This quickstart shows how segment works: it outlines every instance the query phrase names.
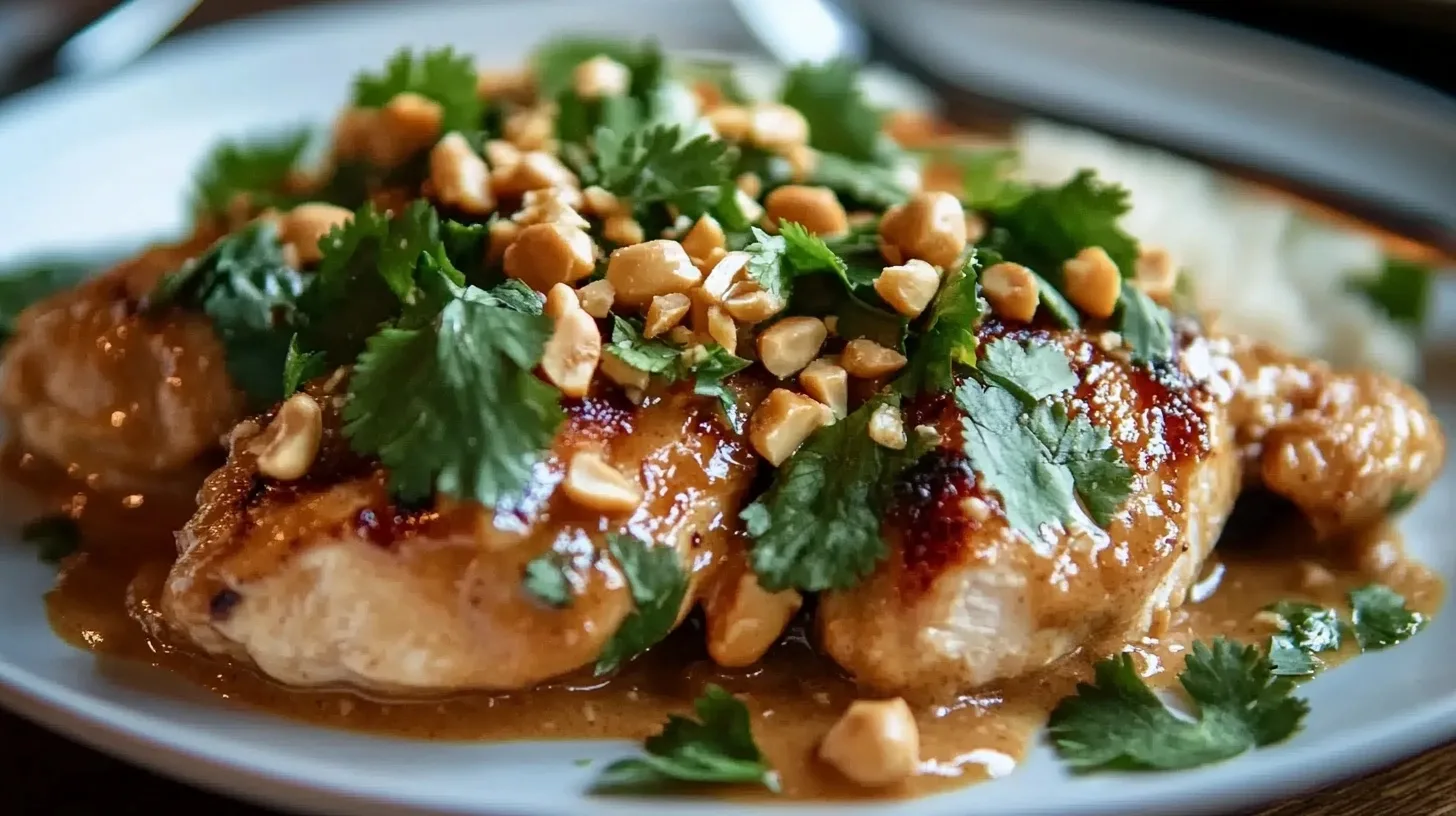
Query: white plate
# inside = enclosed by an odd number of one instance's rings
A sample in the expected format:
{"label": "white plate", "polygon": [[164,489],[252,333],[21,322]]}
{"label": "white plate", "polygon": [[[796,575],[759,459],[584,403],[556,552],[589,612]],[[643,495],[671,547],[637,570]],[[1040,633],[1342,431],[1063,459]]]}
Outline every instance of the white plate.
{"label": "white plate", "polygon": [[[595,771],[574,766],[576,758],[612,758],[626,751],[625,744],[548,742],[500,745],[408,742],[313,728],[237,708],[152,671],[98,672],[90,657],[63,644],[49,632],[40,600],[53,574],[18,543],[0,543],[0,703],[84,742],[164,773],[276,806],[362,816],[375,813],[542,814],[757,814],[772,811],[807,816],[850,813],[923,815],[1199,813],[1234,809],[1368,770],[1456,736],[1455,618],[1443,616],[1411,643],[1336,669],[1304,687],[1314,707],[1306,728],[1288,743],[1199,771],[1164,775],[1070,778],[1042,746],[1009,778],[931,798],[890,804],[753,806],[709,801],[593,799],[583,793]],[[89,86],[46,89],[0,109],[0,261],[38,251],[104,249],[175,231],[182,226],[181,196],[191,167],[216,136],[314,119],[339,104],[354,70],[379,64],[397,45],[455,44],[503,66],[517,62],[534,42],[564,28],[638,37],[649,29],[674,47],[737,52],[751,47],[744,31],[721,4],[636,0],[630,3],[483,5],[409,3],[314,10],[258,20],[177,42],[121,77]],[[1450,581],[1456,580],[1456,550],[1447,541],[1456,524],[1453,477],[1448,473],[1404,524],[1414,553]],[[1444,421],[1456,428],[1456,368],[1433,364],[1428,383]],[[1456,330],[1431,339],[1432,361],[1456,362]],[[1442,290],[1436,324],[1456,328],[1456,291]]]}

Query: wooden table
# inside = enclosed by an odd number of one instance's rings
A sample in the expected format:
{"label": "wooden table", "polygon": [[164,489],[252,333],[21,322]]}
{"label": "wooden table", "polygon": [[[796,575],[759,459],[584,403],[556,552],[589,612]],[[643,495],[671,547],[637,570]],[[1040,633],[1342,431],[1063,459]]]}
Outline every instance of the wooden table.
{"label": "wooden table", "polygon": [[[274,816],[276,812],[230,800],[148,773],[59,737],[8,713],[0,712],[0,767],[5,783],[0,798],[0,812],[14,816],[62,814],[102,814],[106,816],[153,815],[167,810],[210,816]],[[1360,780],[1340,785],[1258,812],[1257,816],[1456,816],[1456,742]]]}

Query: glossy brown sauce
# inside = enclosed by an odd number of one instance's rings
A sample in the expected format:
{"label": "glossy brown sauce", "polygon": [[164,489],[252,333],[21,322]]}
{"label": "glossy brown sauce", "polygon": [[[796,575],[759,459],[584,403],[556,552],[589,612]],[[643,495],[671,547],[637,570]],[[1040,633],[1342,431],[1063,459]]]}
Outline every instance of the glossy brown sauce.
{"label": "glossy brown sauce", "polygon": [[[144,497],[107,497],[85,490],[83,484],[10,451],[4,456],[6,514],[12,518],[65,509],[81,521],[85,549],[65,561],[47,603],[51,625],[68,643],[96,653],[101,671],[139,662],[173,672],[229,701],[315,724],[416,739],[471,740],[643,738],[659,730],[668,712],[685,711],[707,681],[744,695],[754,717],[754,731],[790,796],[818,799],[867,796],[814,758],[815,745],[857,693],[855,686],[815,649],[799,627],[758,665],[737,672],[721,669],[708,660],[697,624],[692,620],[669,640],[607,682],[583,674],[518,694],[468,694],[422,701],[376,701],[345,691],[295,691],[276,685],[244,667],[188,653],[169,638],[155,610],[161,584],[174,555],[172,533],[191,512],[184,501],[167,506]],[[1375,580],[1392,586],[1417,610],[1434,613],[1444,592],[1439,578],[1401,556],[1398,537],[1383,529],[1353,545],[1343,565],[1267,553],[1227,537],[1200,588],[1217,590],[1176,612],[1162,636],[1130,645],[1151,683],[1169,684],[1181,667],[1183,652],[1193,640],[1224,635],[1255,644],[1269,635],[1254,615],[1267,604],[1282,599],[1306,599],[1343,609],[1346,590]],[[920,795],[1006,774],[1016,767],[1052,708],[1085,677],[1096,654],[1078,654],[1036,676],[917,709],[922,745],[922,772],[907,783],[868,796]],[[1289,547],[1291,525],[1270,526],[1263,518],[1264,539]],[[563,763],[576,759],[563,747]]]}

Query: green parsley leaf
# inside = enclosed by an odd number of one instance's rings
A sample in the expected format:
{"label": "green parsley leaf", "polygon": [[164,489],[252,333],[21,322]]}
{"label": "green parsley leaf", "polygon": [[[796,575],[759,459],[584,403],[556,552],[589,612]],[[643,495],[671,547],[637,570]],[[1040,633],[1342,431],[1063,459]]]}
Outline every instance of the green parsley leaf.
{"label": "green parsley leaf", "polygon": [[996,247],[1006,259],[1027,265],[1059,283],[1061,265],[1085,247],[1098,246],[1105,250],[1126,278],[1133,274],[1138,251],[1137,242],[1121,229],[1118,222],[1130,208],[1127,191],[1118,185],[1101,182],[1091,170],[1082,170],[1060,187],[1036,187],[1014,202],[991,211],[995,225],[1002,230]]}
{"label": "green parsley leaf", "polygon": [[777,793],[778,778],[755,743],[751,730],[749,713],[745,705],[719,686],[709,684],[694,705],[699,721],[672,715],[662,732],[648,739],[645,744],[647,756],[619,760],[605,769],[593,788],[598,791],[651,789],[679,782],[727,784],[759,784]]}
{"label": "green parsley leaf", "polygon": [[22,541],[36,547],[39,559],[44,562],[54,564],[59,562],[79,549],[81,542],[81,534],[79,526],[75,519],[66,514],[54,514],[35,519],[23,525],[20,535]]}
{"label": "green parsley leaf", "polygon": [[90,262],[66,260],[38,261],[17,269],[7,269],[0,273],[0,342],[4,342],[14,333],[19,316],[28,307],[59,291],[75,286],[97,269],[98,265]]}
{"label": "green parsley leaf", "polygon": [[947,276],[928,311],[929,315],[920,336],[919,345],[899,386],[907,393],[934,392],[949,392],[954,386],[954,369],[957,364],[972,366],[977,364],[978,340],[974,331],[985,312],[977,293],[979,261],[977,253],[972,252],[963,266]]}
{"label": "green parsley leaf", "polygon": [[1138,288],[1124,285],[1121,292],[1119,330],[1132,352],[1134,361],[1148,363],[1167,358],[1171,355],[1173,342],[1172,331],[1167,312]]}
{"label": "green parsley leaf", "polygon": [[515,310],[501,297],[471,287],[446,303],[433,320],[417,328],[385,328],[369,339],[349,384],[350,399],[344,410],[345,434],[356,453],[377,456],[390,470],[393,489],[406,499],[427,497],[433,491],[494,507],[520,493],[564,418],[559,405],[560,393],[533,374],[552,329],[549,319]]}
{"label": "green parsley leaf", "polygon": [[528,562],[524,570],[522,584],[527,593],[549,607],[559,609],[570,606],[573,599],[573,589],[572,570],[569,557],[554,551],[549,551]]}
{"label": "green parsley leaf", "polygon": [[1228,759],[1254,748],[1282,741],[1294,733],[1309,710],[1306,701],[1292,696],[1294,685],[1288,678],[1274,676],[1272,664],[1254,648],[1216,637],[1211,644],[1195,643],[1179,679],[1188,695],[1200,709],[1196,722],[1174,715],[1139,677],[1131,655],[1125,652],[1096,664],[1094,684],[1079,684],[1076,695],[1062,700],[1049,720],[1049,736],[1062,759],[1076,771],[1115,770],[1182,770]]}
{"label": "green parsley leaf", "polygon": [[844,419],[818,430],[779,468],[768,491],[739,514],[754,542],[750,560],[762,586],[772,592],[790,588],[811,591],[848,588],[862,579],[889,552],[881,536],[881,515],[892,481],[908,463],[906,455],[880,446],[868,436],[868,422],[875,409],[883,404],[898,405],[898,395],[873,398]]}
{"label": "green parsley leaf", "polygon": [[817,65],[805,64],[790,70],[781,92],[781,101],[802,113],[809,125],[811,146],[818,150],[862,162],[876,162],[884,159],[886,138],[882,133],[880,113],[871,107],[865,99],[859,84],[858,66],[847,59],[834,59]]}
{"label": "green parsley leaf", "polygon": [[1392,321],[1408,329],[1417,330],[1422,327],[1429,312],[1433,288],[1433,274],[1430,268],[1420,263],[1388,257],[1378,275],[1352,277],[1348,283],[1349,289],[1363,295]]}
{"label": "green parsley leaf", "polygon": [[435,101],[443,108],[442,132],[458,131],[466,132],[478,129],[482,120],[483,106],[477,94],[477,72],[472,58],[466,54],[458,54],[450,47],[426,51],[418,57],[408,49],[401,49],[392,56],[381,74],[363,72],[355,78],[353,103],[361,107],[381,108],[399,93],[412,92]]}
{"label": "green parsley leaf", "polygon": [[826,152],[817,155],[809,180],[810,184],[827,187],[839,194],[841,199],[879,209],[887,208],[905,202],[909,195],[902,182],[900,172],[895,168],[867,162],[853,160],[841,155]]}
{"label": "green parsley leaf", "polygon": [[1122,460],[1120,452],[1112,446],[1110,435],[1105,429],[1093,425],[1085,416],[1069,417],[1063,405],[1041,405],[1032,410],[1026,426],[1045,448],[1051,464],[1065,466],[1071,476],[1077,495],[1094,521],[1105,528],[1132,492],[1133,472]]}
{"label": "green parsley leaf", "polygon": [[229,140],[222,142],[213,148],[194,176],[191,209],[200,216],[225,214],[238,196],[245,196],[254,211],[271,207],[288,208],[299,202],[299,197],[287,192],[289,177],[299,163],[312,137],[310,130],[301,128],[289,132],[247,142]]}
{"label": "green parsley leaf", "polygon": [[668,635],[674,626],[688,589],[688,576],[679,561],[679,555],[673,547],[645,542],[630,535],[609,533],[607,537],[609,549],[626,578],[635,607],[603,648],[595,668],[595,674],[599,676],[613,672],[624,662],[645,651]]}
{"label": "green parsley leaf", "polygon": [[296,307],[305,285],[299,272],[287,265],[275,226],[261,220],[218,240],[206,253],[160,280],[148,297],[146,310],[153,313],[172,307],[194,309],[208,316],[225,350],[227,368],[233,383],[247,395],[253,408],[261,408],[280,400],[285,362],[294,331]]}
{"label": "green parsley leaf", "polygon": [[282,395],[286,398],[297,392],[304,383],[324,373],[327,369],[325,355],[321,352],[309,352],[301,351],[298,344],[298,337],[296,333],[290,341],[284,364],[283,390]]}
{"label": "green parsley leaf", "polygon": [[1337,611],[1306,602],[1281,601],[1266,608],[1281,618],[1281,633],[1271,636],[1269,652],[1274,674],[1285,676],[1304,676],[1314,674],[1322,664],[1315,655],[1320,652],[1340,649],[1342,626]]}
{"label": "green parsley leaf", "polygon": [[1078,380],[1065,353],[1057,346],[1043,342],[1019,343],[1008,338],[1000,338],[988,345],[979,367],[984,377],[1011,392],[1025,403],[1030,404],[1077,388]]}
{"label": "green parsley leaf", "polygon": [[630,200],[635,207],[661,202],[675,203],[696,198],[708,190],[715,199],[729,181],[733,158],[729,144],[705,134],[684,140],[682,128],[675,125],[657,125],[631,132],[624,137],[602,127],[595,134],[597,178],[596,183],[620,197]]}
{"label": "green parsley leaf", "polygon": [[1352,621],[1354,633],[1362,651],[1380,650],[1403,642],[1418,633],[1429,622],[1425,615],[1407,608],[1405,598],[1388,587],[1376,583],[1349,592],[1349,599],[1352,609]]}

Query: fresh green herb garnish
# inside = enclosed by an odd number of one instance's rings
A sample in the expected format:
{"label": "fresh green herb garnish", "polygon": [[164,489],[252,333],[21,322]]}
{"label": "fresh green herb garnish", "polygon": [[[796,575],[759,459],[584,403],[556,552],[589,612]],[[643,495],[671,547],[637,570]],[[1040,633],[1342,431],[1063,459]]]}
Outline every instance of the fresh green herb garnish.
{"label": "fresh green herb garnish", "polygon": [[1078,685],[1076,695],[1063,700],[1050,716],[1049,735],[1061,758],[1077,771],[1114,770],[1175,770],[1195,767],[1229,759],[1248,750],[1284,740],[1298,729],[1309,708],[1304,700],[1292,696],[1294,685],[1290,679],[1276,676],[1272,663],[1254,648],[1216,637],[1211,644],[1195,643],[1179,679],[1189,698],[1200,707],[1198,718],[1192,721],[1173,714],[1140,678],[1131,655],[1124,653],[1095,664],[1095,683]]}
{"label": "fresh green herb garnish", "polygon": [[1122,187],[1100,181],[1092,171],[1082,170],[1060,187],[1034,187],[1012,202],[990,211],[997,230],[993,246],[1007,259],[1029,266],[1059,284],[1061,264],[1086,247],[1096,246],[1104,249],[1126,278],[1133,274],[1138,253],[1137,242],[1120,228],[1118,221],[1130,208],[1127,191]]}
{"label": "fresh green herb garnish", "polygon": [[960,169],[964,202],[972,209],[997,209],[1007,207],[1029,191],[1025,186],[1008,178],[1019,160],[1016,151],[1006,148],[968,147],[956,146],[928,151],[930,159],[952,163]]}
{"label": "fresh green herb garnish", "polygon": [[1417,330],[1422,327],[1430,308],[1433,276],[1430,268],[1420,263],[1394,258],[1387,258],[1379,274],[1372,277],[1359,276],[1349,279],[1348,286],[1352,291],[1362,294],[1392,321],[1410,330]]}
{"label": "fresh green herb garnish", "polygon": [[1274,674],[1286,676],[1305,676],[1314,674],[1323,665],[1316,655],[1320,652],[1338,650],[1341,644],[1342,623],[1336,610],[1305,602],[1280,601],[1267,609],[1281,618],[1281,631],[1270,638],[1269,655]]}
{"label": "fresh green herb garnish", "polygon": [[649,41],[638,44],[619,40],[571,37],[557,38],[537,49],[530,60],[536,82],[537,92],[542,99],[553,99],[572,89],[576,66],[597,56],[605,56],[627,67],[632,74],[634,90],[640,90],[662,81],[663,55],[656,43]]}
{"label": "fresh green herb garnish", "polygon": [[881,515],[893,479],[908,463],[909,455],[882,447],[868,436],[868,420],[879,405],[898,405],[896,396],[880,396],[869,401],[840,421],[816,431],[780,468],[770,489],[740,514],[754,543],[750,561],[762,586],[772,592],[795,587],[806,592],[850,588],[871,571],[888,552],[881,534]]}
{"label": "fresh green herb garnish", "polygon": [[799,224],[785,221],[779,225],[779,235],[770,235],[756,227],[750,229],[755,242],[744,248],[750,255],[746,267],[747,274],[767,292],[786,301],[792,297],[794,279],[799,276],[829,272],[835,274],[852,293],[856,287],[846,262],[833,251],[823,239],[809,232]]}
{"label": "fresh green herb garnish", "polygon": [[522,585],[526,592],[539,601],[552,608],[561,609],[571,605],[573,594],[572,569],[569,557],[554,551],[550,551],[527,562],[522,579]]}
{"label": "fresh green herb garnish", "polygon": [[903,203],[909,197],[901,179],[899,169],[861,161],[856,161],[837,154],[825,152],[817,155],[809,183],[830,188],[844,198],[861,205],[884,208]]}
{"label": "fresh green herb garnish", "polygon": [[1023,344],[1004,338],[989,343],[979,367],[984,377],[1009,391],[1025,403],[1033,404],[1049,397],[1067,392],[1077,387],[1078,379],[1072,371],[1066,354],[1059,347],[1046,343],[1031,343]]}
{"label": "fresh green herb garnish", "polygon": [[59,562],[79,549],[81,542],[81,535],[79,526],[75,519],[66,514],[54,514],[35,519],[23,525],[20,535],[22,541],[35,547],[40,560],[53,564]]}
{"label": "fresh green herb garnish", "polygon": [[1416,491],[1402,488],[1395,491],[1392,495],[1386,507],[1386,515],[1394,515],[1403,511],[1408,508],[1419,498],[1420,494]]}
{"label": "fresh green herb garnish", "polygon": [[195,175],[192,208],[194,213],[211,216],[226,214],[239,196],[244,197],[253,211],[271,207],[288,208],[299,202],[299,197],[287,191],[290,176],[297,167],[312,137],[310,130],[299,129],[272,137],[247,142],[225,141],[214,147]]}
{"label": "fresh green herb garnish", "polygon": [[673,715],[662,731],[645,742],[646,756],[618,760],[605,769],[595,786],[598,791],[636,791],[659,788],[681,782],[723,784],[759,784],[774,792],[778,792],[778,778],[754,742],[747,707],[719,686],[709,684],[694,705],[699,721]]}
{"label": "fresh green herb garnish", "polygon": [[742,417],[737,405],[737,397],[724,381],[730,376],[749,366],[752,362],[736,356],[721,346],[712,344],[695,349],[682,349],[660,340],[644,338],[639,327],[630,320],[615,315],[612,342],[604,349],[637,370],[663,377],[668,383],[693,377],[695,394],[717,399],[730,423],[736,429],[741,430]]}
{"label": "fresh green herb garnish", "polygon": [[675,125],[658,125],[622,134],[603,128],[595,133],[595,173],[588,179],[639,207],[661,202],[679,205],[691,204],[706,195],[715,200],[728,182],[733,158],[728,143],[703,135],[685,139],[682,129]]}
{"label": "fresh green herb garnish", "polygon": [[207,315],[226,352],[226,364],[233,383],[247,394],[253,407],[269,406],[281,397],[282,372],[294,331],[297,302],[305,286],[300,274],[286,263],[276,228],[260,220],[217,241],[204,255],[183,265],[181,269],[163,278],[148,297],[147,311],[155,312],[174,307],[195,309]]}
{"label": "fresh green herb garnish", "polygon": [[810,145],[820,151],[839,155],[853,161],[875,163],[885,161],[889,139],[882,133],[880,113],[868,104],[859,85],[857,65],[847,60],[837,59],[815,65],[802,65],[793,69],[786,78],[781,94],[781,101],[801,112],[809,125]]}
{"label": "fresh green herb garnish", "polygon": [[36,262],[17,269],[9,269],[0,274],[0,342],[4,342],[14,333],[18,317],[26,308],[56,292],[73,287],[97,269],[97,264],[79,261],[58,260]]}
{"label": "fresh green herb garnish", "polygon": [[418,94],[439,104],[443,109],[442,132],[458,131],[467,132],[479,129],[484,108],[477,94],[477,74],[472,58],[465,54],[458,54],[450,47],[426,51],[418,57],[407,49],[401,49],[389,60],[381,74],[361,73],[355,80],[353,102],[360,107],[381,108],[398,94],[409,92]]}
{"label": "fresh green herb garnish", "polygon": [[305,352],[300,350],[296,333],[290,340],[284,364],[283,389],[282,394],[284,398],[296,393],[305,382],[326,372],[327,368],[323,352]]}
{"label": "fresh green herb garnish", "polygon": [[1131,348],[1133,359],[1138,362],[1149,363],[1168,358],[1172,354],[1173,340],[1169,314],[1140,290],[1130,285],[1124,285],[1120,297],[1120,312],[1119,329],[1125,343]]}
{"label": "fresh green herb garnish", "polygon": [[1421,613],[1410,610],[1402,596],[1386,586],[1372,584],[1349,592],[1349,599],[1352,609],[1352,629],[1362,651],[1378,650],[1401,643],[1418,633],[1427,624],[1427,617]]}
{"label": "fresh green herb garnish", "polygon": [[612,533],[607,535],[608,547],[625,577],[635,605],[634,611],[627,616],[599,655],[595,670],[598,676],[613,672],[623,663],[661,641],[675,625],[688,588],[688,576],[681,565],[677,551],[670,545],[655,545],[632,536]]}
{"label": "fresh green herb garnish", "polygon": [[928,310],[929,315],[920,334],[919,344],[906,375],[902,375],[900,386],[906,393],[935,392],[949,392],[954,386],[956,365],[975,366],[978,343],[975,328],[986,311],[977,293],[979,259],[973,251],[961,269],[949,273]]}
{"label": "fresh green herb garnish", "polygon": [[1040,307],[1045,309],[1056,320],[1057,324],[1064,328],[1077,329],[1081,327],[1081,321],[1080,316],[1075,307],[1045,278],[1032,271],[1038,283],[1038,297]]}

